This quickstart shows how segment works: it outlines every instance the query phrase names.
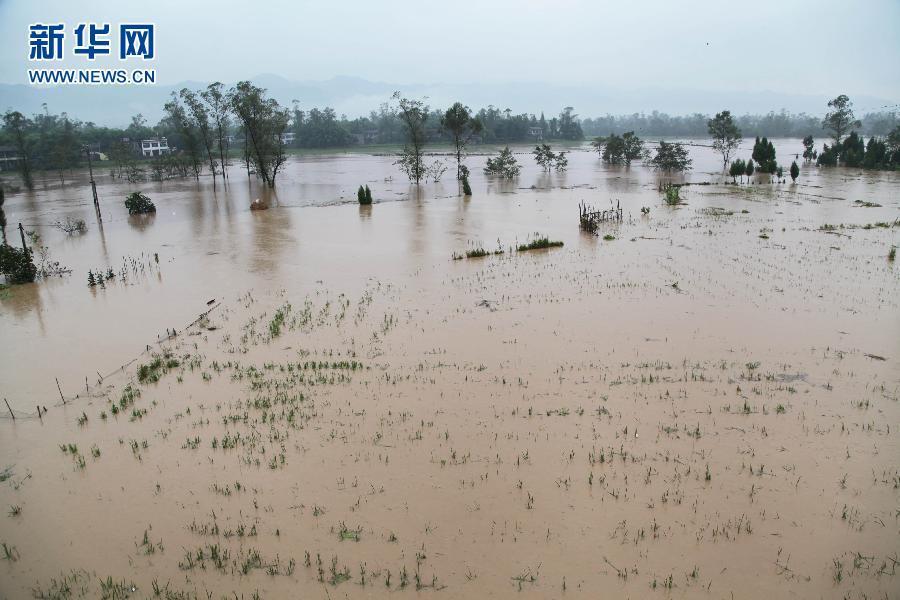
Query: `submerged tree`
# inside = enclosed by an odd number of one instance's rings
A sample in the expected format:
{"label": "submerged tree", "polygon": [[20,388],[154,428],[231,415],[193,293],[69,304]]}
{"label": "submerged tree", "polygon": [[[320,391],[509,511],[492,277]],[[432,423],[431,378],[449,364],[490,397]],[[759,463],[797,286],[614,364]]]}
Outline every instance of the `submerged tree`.
{"label": "submerged tree", "polygon": [[413,182],[417,185],[427,176],[427,167],[423,160],[426,138],[425,124],[428,117],[428,106],[421,100],[412,100],[401,97],[399,92],[395,92],[391,97],[398,101],[399,109],[398,114],[405,128],[406,142],[399,159],[395,162],[408,177]]}
{"label": "submerged tree", "polygon": [[733,177],[733,182],[736,183],[737,177],[741,177],[744,175],[746,168],[745,162],[741,159],[736,159],[730,164],[729,175]]}
{"label": "submerged tree", "polygon": [[806,162],[809,162],[816,158],[816,152],[814,148],[815,143],[812,135],[808,135],[804,137],[802,142],[804,147],[804,150],[802,155]]}
{"label": "submerged tree", "polygon": [[482,129],[481,121],[473,117],[469,108],[457,101],[441,116],[440,124],[443,131],[449,134],[454,145],[457,168],[457,179],[462,180],[465,175],[462,162],[465,157],[465,149],[471,137],[478,134]]}
{"label": "submerged tree", "polygon": [[194,176],[199,179],[201,169],[201,144],[199,133],[195,124],[188,114],[181,102],[179,95],[174,90],[171,94],[172,100],[163,106],[171,125],[180,135],[184,153],[190,162]]}
{"label": "submerged tree", "polygon": [[796,180],[799,175],[800,171],[799,167],[796,162],[797,161],[792,161],[790,168],[790,175],[792,179],[792,182],[796,183]]}
{"label": "submerged tree", "polygon": [[210,169],[213,178],[214,186],[217,170],[217,162],[214,152],[215,143],[214,138],[214,133],[210,121],[209,109],[200,96],[187,88],[183,88],[180,93],[180,97],[187,107],[189,116],[205,151]]}
{"label": "submerged tree", "polygon": [[568,164],[568,159],[565,151],[560,151],[556,156],[554,163],[554,169],[558,172],[562,172],[567,170]]}
{"label": "submerged tree", "polygon": [[752,159],[757,163],[759,172],[773,173],[777,170],[776,153],[773,143],[764,136],[761,140],[758,136],[755,141],[752,153]]}
{"label": "submerged tree", "polygon": [[64,184],[64,174],[65,170],[74,168],[78,165],[79,159],[79,144],[76,135],[76,130],[75,126],[69,119],[67,115],[63,113],[60,118],[61,123],[53,136],[52,147],[50,155],[50,162],[59,174],[60,182]]}
{"label": "submerged tree", "polygon": [[0,247],[0,273],[6,275],[8,282],[15,284],[29,283],[34,281],[37,275],[37,268],[34,263],[31,250],[26,248],[21,249],[10,246],[4,242]]}
{"label": "submerged tree", "polygon": [[716,114],[714,118],[709,120],[707,124],[709,133],[713,140],[713,149],[720,153],[723,158],[723,170],[727,165],[731,155],[739,146],[742,140],[742,135],[740,130],[735,123],[730,112],[726,110]]}
{"label": "submerged tree", "polygon": [[842,94],[828,102],[828,107],[834,110],[828,112],[824,118],[822,124],[823,129],[830,131],[836,146],[840,144],[844,136],[853,128],[857,128],[861,127],[860,121],[856,120],[852,108],[853,104],[849,99],[847,95]]}
{"label": "submerged tree", "polygon": [[[549,172],[557,162],[558,158],[558,155],[552,151],[551,146],[547,144],[538,144],[532,152],[533,156],[534,154],[535,161],[542,169]],[[560,153],[563,159],[567,161],[563,153]]]}
{"label": "submerged tree", "polygon": [[484,170],[485,174],[501,175],[509,180],[519,175],[520,169],[517,160],[513,155],[508,146],[501,150],[496,158],[488,158]]}
{"label": "submerged tree", "polygon": [[275,100],[267,97],[264,89],[255,86],[248,81],[241,81],[229,91],[228,97],[233,111],[242,124],[245,133],[247,160],[255,166],[257,173],[269,187],[275,187],[277,173],[286,160],[282,135],[288,127],[290,113]]}
{"label": "submerged tree", "polygon": [[865,158],[866,149],[862,138],[853,130],[838,147],[841,160],[845,166],[854,167],[862,166]]}
{"label": "submerged tree", "polygon": [[555,159],[555,154],[552,150],[550,145],[546,144],[538,144],[532,152],[536,163],[545,171],[550,171]]}
{"label": "submerged tree", "polygon": [[840,147],[836,145],[830,147],[827,143],[823,143],[822,151],[819,153],[816,162],[817,166],[835,166],[837,165],[840,152]]}
{"label": "submerged tree", "polygon": [[121,140],[118,140],[110,145],[107,153],[113,165],[111,173],[115,178],[127,177],[134,167],[134,153],[128,143]]}
{"label": "submerged tree", "polygon": [[199,93],[208,107],[214,130],[216,149],[219,156],[219,163],[223,180],[226,180],[226,157],[228,150],[227,134],[229,126],[230,105],[223,89],[223,83],[215,82]]}
{"label": "submerged tree", "polygon": [[357,197],[359,205],[371,205],[373,200],[370,189],[368,185],[360,185],[357,192]]}
{"label": "submerged tree", "polygon": [[7,111],[3,116],[5,132],[12,141],[18,156],[17,167],[21,176],[23,183],[28,190],[32,190],[34,186],[32,174],[31,153],[32,145],[27,132],[33,123],[19,111]]}
{"label": "submerged tree", "polygon": [[691,169],[692,159],[689,158],[688,151],[681,143],[676,142],[668,143],[664,141],[660,141],[655,155],[650,161],[656,170],[671,172],[680,172]]}
{"label": "submerged tree", "polygon": [[126,197],[124,203],[130,215],[155,213],[156,209],[155,205],[149,197],[140,192],[133,192]]}
{"label": "submerged tree", "polygon": [[631,161],[645,158],[644,142],[635,135],[633,131],[629,131],[620,136],[615,134],[611,134],[607,137],[600,137],[595,139],[592,144],[598,151],[605,162],[612,164],[621,164],[630,165]]}

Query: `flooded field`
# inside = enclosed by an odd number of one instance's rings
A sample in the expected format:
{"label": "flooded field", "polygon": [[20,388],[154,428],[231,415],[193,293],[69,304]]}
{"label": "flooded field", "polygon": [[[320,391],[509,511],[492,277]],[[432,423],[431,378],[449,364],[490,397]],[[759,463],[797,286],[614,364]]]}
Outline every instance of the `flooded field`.
{"label": "flooded field", "polygon": [[[573,148],[567,173],[541,173],[524,147],[515,149],[524,172],[514,183],[484,178],[482,156],[471,156],[473,197],[461,198],[452,175],[416,190],[404,181],[389,156],[358,154],[293,156],[271,194],[232,165],[228,188],[202,180],[135,185],[99,178],[104,225],[98,228],[85,179],[62,186],[52,176],[32,194],[10,194],[5,205],[11,240],[18,222],[40,233],[52,256],[73,274],[0,291],[2,393],[18,417],[0,420],[0,596],[11,598],[341,598],[439,595],[453,598],[522,597],[896,598],[900,592],[900,265],[887,261],[889,249],[900,242],[900,175],[804,165],[798,183],[724,185],[719,156],[697,145],[691,174],[680,207],[664,205],[657,175],[642,165],[608,167],[586,148]],[[578,229],[578,203],[604,208],[620,203],[626,218],[591,235]],[[121,201],[139,189],[157,204],[155,217],[129,217]],[[70,237],[51,225],[70,216],[87,220],[87,233]],[[539,233],[564,246],[524,252],[515,249]],[[798,139],[775,143],[782,163],[803,149]],[[354,198],[359,184],[371,186],[377,204],[360,208]],[[87,286],[87,271],[115,272],[104,288]],[[451,256],[478,247],[502,253],[457,261]],[[248,203],[260,196],[273,208],[251,212]]]}

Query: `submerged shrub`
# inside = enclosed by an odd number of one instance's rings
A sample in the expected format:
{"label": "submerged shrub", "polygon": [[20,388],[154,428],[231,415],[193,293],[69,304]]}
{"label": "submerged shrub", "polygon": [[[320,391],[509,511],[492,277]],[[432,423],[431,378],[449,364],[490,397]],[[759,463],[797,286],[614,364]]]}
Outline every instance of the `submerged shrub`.
{"label": "submerged shrub", "polygon": [[357,192],[358,202],[361,205],[368,205],[372,204],[372,195],[368,185],[364,186],[360,185]]}
{"label": "submerged shrub", "polygon": [[87,230],[87,225],[83,219],[74,219],[71,217],[67,217],[65,221],[57,221],[53,226],[63,232],[70,235],[73,234],[84,234]]}
{"label": "submerged shrub", "polygon": [[127,197],[125,201],[125,205],[131,215],[136,214],[156,213],[156,207],[150,198],[140,192],[134,192]]}
{"label": "submerged shrub", "polygon": [[682,172],[691,169],[692,161],[689,157],[688,150],[680,143],[676,142],[668,143],[664,141],[659,141],[655,156],[649,162],[656,170],[670,172]]}
{"label": "submerged shrub", "polygon": [[520,172],[520,167],[516,159],[513,155],[507,145],[496,158],[488,158],[484,170],[485,174],[491,174],[500,175],[508,179],[518,176]]}
{"label": "submerged shrub", "polygon": [[683,203],[680,197],[680,187],[669,183],[668,183],[663,186],[664,198],[667,205],[675,206]]}
{"label": "submerged shrub", "polygon": [[563,246],[563,242],[550,240],[547,236],[542,236],[536,232],[534,239],[528,243],[519,245],[517,248],[520,252],[525,251]]}
{"label": "submerged shrub", "polygon": [[462,180],[463,184],[463,192],[465,196],[470,196],[472,195],[472,191],[469,183],[468,176],[464,176]]}
{"label": "submerged shrub", "polygon": [[28,283],[33,282],[37,274],[37,269],[32,258],[32,254],[29,250],[16,248],[3,243],[0,247],[0,271],[6,276],[8,281],[15,284]]}
{"label": "submerged shrub", "polygon": [[180,362],[176,359],[167,351],[162,356],[154,354],[153,360],[149,363],[139,365],[137,372],[137,376],[139,383],[154,383],[159,381],[162,376],[170,370],[180,366]]}
{"label": "submerged shrub", "polygon": [[729,175],[733,177],[733,182],[736,183],[737,177],[742,177],[746,170],[746,166],[745,162],[741,159],[736,159],[730,164]]}

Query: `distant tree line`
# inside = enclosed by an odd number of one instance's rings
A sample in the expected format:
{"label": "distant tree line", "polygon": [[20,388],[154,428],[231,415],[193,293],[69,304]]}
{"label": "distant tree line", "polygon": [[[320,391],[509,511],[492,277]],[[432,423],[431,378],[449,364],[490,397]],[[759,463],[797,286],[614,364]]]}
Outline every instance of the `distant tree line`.
{"label": "distant tree line", "polygon": [[[630,131],[645,137],[689,137],[702,138],[708,135],[707,126],[710,116],[699,113],[682,116],[674,116],[654,111],[650,114],[642,113],[616,116],[612,115],[582,120],[581,125],[585,135],[590,137],[613,134],[621,135]],[[772,138],[787,137],[801,138],[821,131],[821,117],[800,113],[790,113],[783,110],[762,115],[750,115],[734,116],[735,125],[747,136]],[[900,113],[893,111],[867,113],[860,121],[859,133],[867,135],[886,136],[900,124]]]}
{"label": "distant tree line", "polygon": [[[575,141],[612,134],[622,135],[630,131],[641,137],[707,137],[709,115],[697,113],[685,116],[672,116],[658,112],[580,119],[573,107],[564,107],[559,114],[548,119],[543,113],[539,115],[525,113],[515,114],[510,110],[489,106],[470,113],[481,125],[474,139],[485,144],[528,143],[535,141]],[[295,103],[290,129],[295,135],[295,146],[305,148],[324,148],[345,147],[358,144],[400,144],[405,140],[402,118],[396,105],[384,103],[364,117],[350,119],[331,108],[300,110]],[[734,124],[746,135],[772,138],[785,137],[801,137],[821,132],[821,118],[803,113],[796,114],[782,111],[759,115],[734,116]],[[900,124],[900,115],[892,111],[866,114],[861,120],[860,134],[885,136]],[[454,141],[452,133],[441,126],[445,111],[429,108],[423,127],[429,143],[445,143]]]}
{"label": "distant tree line", "polygon": [[[296,101],[292,108],[284,107],[250,82],[241,82],[229,89],[217,82],[201,90],[181,89],[164,106],[165,116],[152,127],[140,113],[125,128],[103,127],[62,114],[51,114],[47,108],[30,117],[11,110],[2,115],[0,146],[11,146],[18,157],[17,167],[25,187],[32,188],[34,171],[55,171],[64,184],[66,172],[81,166],[88,150],[107,155],[112,175],[133,180],[199,176],[204,171],[224,179],[229,158],[239,157],[247,172],[273,187],[288,147],[331,148],[371,144],[405,144],[398,165],[414,182],[438,179],[447,167],[440,163],[425,164],[423,148],[426,144],[445,143],[453,146],[458,179],[465,179],[469,171],[463,163],[466,147],[473,143],[499,144],[579,141],[590,135],[603,159],[612,164],[628,164],[633,160],[650,158],[641,138],[686,137],[711,138],[726,170],[744,135],[764,139],[785,136],[804,137],[804,159],[825,166],[839,164],[868,168],[895,168],[900,162],[900,119],[896,112],[870,113],[856,120],[849,99],[843,95],[832,100],[824,120],[806,114],[776,113],[736,116],[725,110],[711,117],[699,113],[675,117],[657,112],[582,119],[570,105],[551,118],[491,106],[475,111],[457,102],[446,110],[432,109],[422,101],[396,96],[365,117],[349,119],[330,108],[302,110]],[[176,152],[144,161],[136,161],[136,143],[153,137],[165,137]],[[769,173],[777,169],[774,157],[767,154],[769,148],[754,148],[758,169]],[[678,150],[656,167],[668,170],[673,158],[677,167],[682,157],[679,147],[669,145],[663,151]],[[815,150],[813,135],[828,131],[833,142]],[[550,165],[548,153],[540,151],[541,165]]]}
{"label": "distant tree line", "polygon": [[[527,143],[535,141],[568,140],[574,141],[613,134],[621,136],[629,131],[642,138],[665,137],[707,137],[709,116],[699,113],[683,116],[674,116],[658,112],[580,119],[572,107],[566,107],[558,115],[548,119],[542,114],[513,114],[511,110],[490,106],[471,113],[471,117],[480,123],[480,129],[472,140],[482,143]],[[108,127],[81,121],[64,113],[50,114],[45,106],[44,112],[28,117],[16,111],[9,111],[10,121],[0,134],[0,145],[16,146],[16,131],[22,131],[26,138],[25,145],[34,169],[64,171],[76,166],[83,157],[79,152],[80,145],[89,144],[93,150],[109,154],[124,138],[132,141],[161,136],[167,137],[170,145],[183,149],[195,143],[204,145],[203,139],[193,140],[189,132],[174,119],[170,111],[154,126],[149,125],[143,115],[135,115],[127,127]],[[350,119],[328,107],[303,110],[294,102],[285,131],[294,133],[294,142],[287,144],[303,148],[334,148],[362,144],[398,144],[406,141],[403,123],[397,107],[385,102],[367,116]],[[782,111],[759,115],[734,116],[734,123],[745,136],[801,138],[821,132],[821,118],[803,113],[795,114]],[[886,136],[900,124],[900,114],[890,111],[865,114],[859,121],[858,133],[870,136]],[[443,110],[429,110],[423,127],[429,142],[454,142],[454,133],[442,126]],[[241,124],[232,118],[225,121],[224,138],[241,138]],[[225,92],[218,83],[219,107],[226,105]],[[222,111],[210,110],[210,119]]]}
{"label": "distant tree line", "polygon": [[[307,112],[294,108],[291,130],[296,136],[296,146],[306,148],[346,147],[355,144],[396,144],[405,142],[405,123],[402,108],[398,105],[385,103],[365,117],[359,117],[351,120],[344,116],[338,116],[332,108],[314,108]],[[538,140],[565,140],[578,141],[584,139],[581,122],[573,107],[566,107],[555,117],[548,119],[542,113],[539,117],[532,114],[513,114],[510,109],[500,110],[492,105],[474,112],[467,108],[469,118],[480,125],[474,135],[481,143],[505,143],[528,142]],[[429,143],[455,142],[456,134],[453,128],[446,126],[446,111],[425,107],[422,130]]]}

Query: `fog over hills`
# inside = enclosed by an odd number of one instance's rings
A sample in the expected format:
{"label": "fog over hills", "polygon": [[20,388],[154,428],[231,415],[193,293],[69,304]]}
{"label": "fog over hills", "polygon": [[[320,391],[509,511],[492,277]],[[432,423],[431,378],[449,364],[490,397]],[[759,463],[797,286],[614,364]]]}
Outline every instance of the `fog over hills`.
{"label": "fog over hills", "polygon": [[[575,86],[534,82],[449,84],[407,84],[370,81],[359,77],[342,76],[320,81],[294,81],[274,74],[263,74],[250,78],[285,106],[298,99],[301,109],[329,106],[351,118],[365,115],[388,100],[396,89],[409,96],[426,97],[433,108],[444,108],[458,100],[476,109],[490,105],[520,113],[555,115],[565,106],[572,106],[581,117],[659,111],[675,115],[697,113],[710,114],[727,108],[736,114],[760,114],[772,111],[804,112],[815,115],[824,114],[829,97],[822,95],[799,95],[767,90],[733,91],[657,88],[618,89],[598,83]],[[45,102],[50,113],[66,112],[72,117],[102,125],[126,125],[134,114],[142,113],[151,124],[162,118],[163,106],[173,91],[186,87],[196,89],[207,86],[208,81],[184,81],[174,85],[128,86],[42,86],[0,83],[0,110],[15,109],[29,115],[41,111]],[[853,90],[835,89],[832,97],[846,92],[853,99],[857,115],[884,110],[897,110],[896,100],[853,94]]]}

